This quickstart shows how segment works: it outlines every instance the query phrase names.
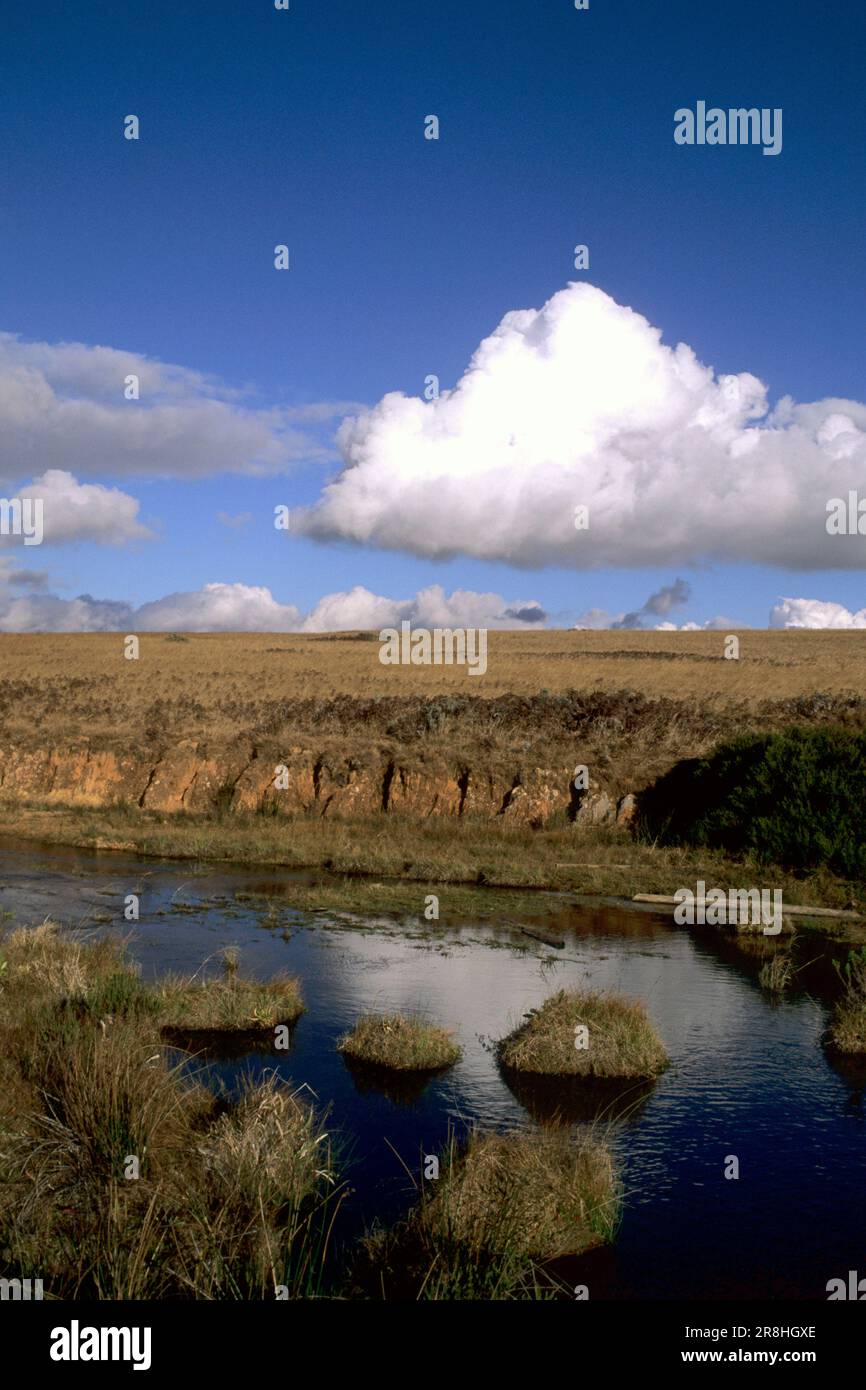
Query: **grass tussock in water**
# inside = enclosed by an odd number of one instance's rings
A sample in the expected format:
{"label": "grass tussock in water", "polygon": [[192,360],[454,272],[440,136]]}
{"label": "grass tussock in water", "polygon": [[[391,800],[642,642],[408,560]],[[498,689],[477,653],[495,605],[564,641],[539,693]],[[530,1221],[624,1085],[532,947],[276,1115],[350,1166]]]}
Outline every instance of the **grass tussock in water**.
{"label": "grass tussock in water", "polygon": [[786,951],[777,951],[768,959],[762,965],[759,972],[759,983],[762,988],[773,994],[781,994],[787,991],[793,983],[796,973],[795,967],[791,955]]}
{"label": "grass tussock in water", "polygon": [[181,1272],[195,1283],[198,1298],[274,1297],[277,1288],[283,1297],[311,1297],[322,1291],[323,1267],[335,1201],[342,1200],[334,1167],[331,1135],[322,1128],[310,1106],[272,1077],[263,1083],[249,1083],[240,1100],[210,1126],[195,1151],[201,1179],[192,1186],[188,1199],[190,1241],[183,1244]]}
{"label": "grass tussock in water", "polygon": [[826,1039],[828,1045],[835,1051],[848,1054],[866,1054],[866,947],[855,951],[849,951],[847,960],[839,972],[843,983],[843,991],[835,1007]]}
{"label": "grass tussock in water", "polygon": [[357,1274],[371,1296],[438,1300],[460,1298],[503,1299],[552,1296],[556,1282],[544,1272],[545,1264],[563,1256],[580,1254],[613,1238],[620,1218],[620,1189],[609,1150],[592,1136],[576,1137],[568,1128],[498,1134],[475,1132],[462,1147],[452,1136],[439,1161],[439,1178],[424,1183],[419,1202],[407,1219],[391,1230],[368,1236]]}
{"label": "grass tussock in water", "polygon": [[283,973],[263,983],[239,975],[236,954],[230,951],[223,954],[224,975],[221,979],[186,979],[175,976],[164,977],[156,990],[156,1004],[162,1026],[169,1033],[227,1033],[241,1034],[272,1031],[277,1025],[293,1025],[304,1010],[299,980]]}
{"label": "grass tussock in water", "polygon": [[47,924],[32,931],[19,930],[0,938],[0,1255],[5,1277],[42,1278],[47,1299],[273,1298],[279,1285],[289,1297],[313,1297],[321,1290],[331,1221],[342,1192],[333,1170],[331,1137],[310,1107],[275,1080],[245,1087],[237,1098],[214,1095],[171,1061],[160,1041],[160,1005],[125,964],[120,948],[105,941],[88,944]]}
{"label": "grass tussock in water", "polygon": [[668,1064],[667,1054],[640,1002],[614,995],[581,990],[567,991],[561,990],[550,998],[538,1009],[531,1010],[520,1025],[498,1044],[498,1056],[503,1067],[528,1074],[566,1077],[644,1079],[657,1076]]}
{"label": "grass tussock in water", "polygon": [[360,1017],[351,1033],[344,1036],[338,1045],[339,1050],[348,1057],[371,1066],[403,1071],[432,1071],[450,1066],[460,1058],[461,1050],[449,1032],[419,1018],[400,1015],[378,1015],[369,1014]]}

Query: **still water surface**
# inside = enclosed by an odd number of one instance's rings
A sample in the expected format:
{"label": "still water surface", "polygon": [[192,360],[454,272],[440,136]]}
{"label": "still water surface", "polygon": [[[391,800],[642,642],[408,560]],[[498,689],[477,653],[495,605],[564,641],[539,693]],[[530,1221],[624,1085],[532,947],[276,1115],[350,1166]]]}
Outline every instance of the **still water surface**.
{"label": "still water surface", "polygon": [[[269,870],[221,869],[19,844],[0,841],[0,909],[12,923],[37,923],[47,917],[97,932],[123,930],[146,979],[167,971],[217,973],[220,947],[239,945],[243,971],[262,977],[284,969],[300,976],[306,1005],[287,1052],[214,1060],[213,1070],[230,1085],[240,1070],[275,1070],[296,1086],[309,1086],[342,1138],[353,1194],[345,1214],[345,1237],[375,1218],[394,1219],[411,1203],[411,1187],[397,1155],[417,1172],[421,1154],[436,1152],[451,1126],[532,1124],[558,1101],[547,1093],[515,1096],[499,1072],[489,1045],[559,987],[613,988],[644,1000],[673,1064],[648,1093],[629,1096],[628,1112],[610,1130],[628,1196],[616,1245],[576,1262],[575,1279],[589,1284],[590,1298],[826,1297],[826,1282],[853,1269],[866,1276],[866,1141],[862,1076],[843,1075],[828,1062],[820,1045],[832,972],[822,959],[800,974],[800,988],[781,1004],[771,1002],[757,985],[757,963],[715,932],[691,933],[656,915],[620,907],[567,907],[558,920],[566,948],[558,952],[506,928],[346,918],[292,908],[292,874]],[[413,1095],[387,1095],[349,1071],[334,1043],[367,1010],[419,1011],[456,1032],[465,1053],[460,1063]],[[124,896],[140,894],[140,921],[123,921]],[[725,1180],[726,1160],[739,1158],[739,1180]],[[821,951],[812,938],[807,955]]]}

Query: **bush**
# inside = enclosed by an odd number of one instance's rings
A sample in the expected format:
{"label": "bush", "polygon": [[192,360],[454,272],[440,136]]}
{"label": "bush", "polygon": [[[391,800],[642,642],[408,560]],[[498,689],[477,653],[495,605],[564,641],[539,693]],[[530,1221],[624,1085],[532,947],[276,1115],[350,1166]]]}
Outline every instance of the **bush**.
{"label": "bush", "polygon": [[833,727],[815,729],[795,727],[777,734],[745,735],[720,745],[707,757],[683,761],[638,797],[637,833],[670,844],[687,844],[723,850],[733,855],[749,855],[800,872],[823,866],[844,877],[855,878],[866,874],[866,841],[861,828],[866,799],[866,734]]}

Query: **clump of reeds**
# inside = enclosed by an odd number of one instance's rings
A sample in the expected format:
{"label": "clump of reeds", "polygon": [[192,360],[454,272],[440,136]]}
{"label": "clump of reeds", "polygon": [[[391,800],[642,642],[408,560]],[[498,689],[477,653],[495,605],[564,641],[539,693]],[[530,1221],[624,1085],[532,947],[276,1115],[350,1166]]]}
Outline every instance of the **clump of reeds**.
{"label": "clump of reeds", "polygon": [[461,1057],[461,1049],[449,1032],[417,1017],[408,1017],[400,1014],[380,1015],[368,1014],[360,1017],[353,1030],[340,1040],[337,1048],[349,1058],[369,1065],[403,1071],[430,1071],[442,1069],[456,1062]]}
{"label": "clump of reeds", "polygon": [[174,1065],[160,1039],[162,1007],[158,988],[146,989],[115,943],[83,941],[48,924],[40,929],[10,933],[0,941],[0,1243],[7,1277],[42,1278],[47,1296],[71,1299],[260,1298],[312,1296],[321,1290],[333,1212],[344,1191],[334,1175],[330,1135],[309,1105],[274,1079],[244,1086],[239,1096],[215,1095],[189,1075],[188,1058]]}
{"label": "clump of reeds", "polygon": [[330,1223],[322,1219],[334,1199],[341,1200],[341,1191],[334,1169],[332,1141],[308,1104],[273,1078],[259,1083],[248,1083],[239,1100],[210,1127],[196,1148],[196,1180],[187,1197],[184,1267],[202,1298],[271,1297],[280,1285],[291,1297],[319,1291]]}
{"label": "clump of reeds", "polygon": [[155,992],[160,1022],[166,1031],[182,1033],[268,1033],[281,1024],[292,1025],[304,1010],[299,981],[294,977],[282,974],[262,983],[236,974],[230,974],[221,979],[188,979],[174,976],[163,978]]}
{"label": "clump of reeds", "polygon": [[796,971],[791,955],[786,951],[777,951],[766,960],[760,969],[758,978],[760,986],[771,994],[783,994],[789,989],[795,977]]}
{"label": "clump of reeds", "polygon": [[827,1043],[837,1051],[850,1054],[866,1054],[866,946],[849,952],[845,964],[838,970],[843,984],[843,992],[835,1006],[827,1036]]}
{"label": "clump of reeds", "polygon": [[621,996],[578,989],[557,992],[540,1007],[529,1012],[522,1023],[498,1044],[498,1057],[503,1067],[529,1074],[566,1077],[644,1079],[656,1077],[668,1064],[667,1054],[641,1003]]}
{"label": "clump of reeds", "polygon": [[418,1203],[406,1219],[392,1229],[368,1236],[358,1271],[360,1280],[382,1296],[434,1299],[538,1297],[554,1285],[543,1276],[543,1265],[563,1255],[576,1255],[612,1239],[620,1217],[621,1191],[608,1148],[589,1134],[578,1138],[567,1128],[540,1131],[516,1131],[504,1134],[475,1132],[461,1145],[452,1134],[440,1159],[439,1178],[425,1183]]}

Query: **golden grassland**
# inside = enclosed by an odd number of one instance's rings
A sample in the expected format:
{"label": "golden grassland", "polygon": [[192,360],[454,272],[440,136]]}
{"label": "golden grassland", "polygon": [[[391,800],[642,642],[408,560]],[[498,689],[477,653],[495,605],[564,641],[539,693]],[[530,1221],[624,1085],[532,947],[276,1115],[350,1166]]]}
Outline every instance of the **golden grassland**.
{"label": "golden grassland", "polygon": [[0,634],[0,726],[8,733],[118,737],[167,726],[202,737],[227,738],[260,721],[271,702],[328,701],[347,696],[357,700],[455,695],[489,699],[505,696],[632,690],[646,697],[705,704],[714,708],[801,698],[817,693],[866,693],[866,632],[739,630],[740,659],[724,660],[724,633],[550,631],[489,632],[487,672],[477,677],[461,666],[382,666],[376,634],[141,634],[139,660],[124,659],[124,634]]}
{"label": "golden grassland", "polygon": [[[488,672],[476,678],[463,667],[382,666],[376,634],[141,634],[139,660],[125,660],[123,634],[0,635],[0,748],[15,750],[69,745],[79,738],[154,764],[187,738],[215,755],[236,742],[239,762],[257,747],[276,754],[297,744],[338,768],[351,762],[374,769],[404,763],[423,777],[453,778],[458,765],[472,770],[473,786],[509,787],[515,775],[551,768],[564,788],[578,761],[616,797],[644,788],[682,758],[694,757],[747,728],[766,732],[794,725],[838,723],[866,728],[866,632],[744,631],[738,660],[724,659],[725,633],[527,631],[489,633]],[[306,888],[311,905],[403,910],[418,885],[448,886],[453,910],[479,911],[491,889],[548,889],[592,895],[670,893],[699,879],[726,889],[746,883],[783,889],[786,903],[863,907],[865,887],[816,870],[800,878],[705,851],[662,847],[616,827],[574,826],[562,809],[543,825],[514,823],[493,812],[421,816],[377,811],[374,775],[367,800],[345,815],[316,806],[285,819],[247,811],[162,812],[123,802],[76,806],[17,794],[11,782],[0,789],[0,833],[100,849],[123,849],[149,855],[323,869],[355,878]],[[858,940],[859,929],[844,927],[846,938]]]}
{"label": "golden grassland", "polygon": [[489,782],[501,797],[516,775],[548,768],[567,782],[575,762],[590,765],[595,783],[619,797],[648,785],[680,759],[703,754],[720,741],[748,729],[769,732],[798,723],[837,723],[866,728],[866,632],[741,632],[739,660],[724,659],[724,633],[546,632],[491,632],[487,673],[477,678],[455,666],[381,666],[376,634],[142,634],[139,659],[125,660],[122,634],[0,635],[0,746],[11,753],[87,745],[94,751],[104,747],[133,765],[155,764],[182,745],[217,760],[231,783],[232,758],[306,756],[311,765],[331,767],[339,780],[354,765],[367,780],[364,814],[384,795],[380,780],[389,765],[412,768],[422,781],[438,780],[444,795],[461,768],[471,770],[470,801]]}

